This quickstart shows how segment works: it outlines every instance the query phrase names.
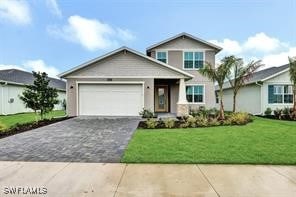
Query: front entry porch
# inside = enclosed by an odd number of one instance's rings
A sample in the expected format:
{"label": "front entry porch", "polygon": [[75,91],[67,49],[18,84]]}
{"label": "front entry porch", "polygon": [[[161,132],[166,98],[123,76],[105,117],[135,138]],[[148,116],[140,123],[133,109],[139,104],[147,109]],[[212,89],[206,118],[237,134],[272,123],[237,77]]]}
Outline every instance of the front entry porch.
{"label": "front entry porch", "polygon": [[162,116],[162,114],[173,114],[176,116],[181,116],[188,115],[189,112],[188,105],[186,98],[185,87],[185,80],[183,79],[154,79],[154,112],[158,114],[160,116]]}

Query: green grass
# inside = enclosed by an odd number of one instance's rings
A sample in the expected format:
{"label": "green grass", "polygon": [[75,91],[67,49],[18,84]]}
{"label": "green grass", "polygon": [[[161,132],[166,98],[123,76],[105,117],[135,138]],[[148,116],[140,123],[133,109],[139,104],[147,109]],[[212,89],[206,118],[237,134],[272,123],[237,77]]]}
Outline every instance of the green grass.
{"label": "green grass", "polygon": [[253,122],[243,126],[226,126],[202,128],[176,129],[160,129],[150,130],[140,129],[136,131],[126,150],[121,162],[132,163],[198,163],[223,164],[296,164],[296,122],[273,120],[255,117]]}
{"label": "green grass", "polygon": [[[0,116],[0,124],[4,125],[5,128],[9,128],[13,126],[18,123],[20,124],[25,123],[32,122],[40,119],[40,115],[36,116],[35,113],[18,113],[20,114],[16,114],[4,116]],[[46,118],[51,118],[55,117],[64,116],[65,114],[66,113],[62,110],[56,110],[58,111],[53,111],[46,115]]]}

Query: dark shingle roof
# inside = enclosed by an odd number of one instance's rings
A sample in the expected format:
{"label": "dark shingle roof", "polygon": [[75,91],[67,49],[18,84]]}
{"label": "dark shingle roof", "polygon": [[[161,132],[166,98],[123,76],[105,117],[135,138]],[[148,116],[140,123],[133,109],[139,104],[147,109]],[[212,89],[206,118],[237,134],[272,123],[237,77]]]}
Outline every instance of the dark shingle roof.
{"label": "dark shingle roof", "polygon": [[[8,69],[4,70],[0,70],[0,81],[4,81],[21,84],[28,85],[29,85],[33,84],[34,78],[32,74],[32,73],[16,69]],[[63,81],[58,79],[52,78],[49,77],[50,81],[49,86],[52,87],[62,90],[65,90],[66,88],[66,83]]]}
{"label": "dark shingle roof", "polygon": [[[245,85],[250,84],[261,81],[276,74],[289,68],[289,64],[287,64],[282,66],[276,67],[272,67],[262,70],[255,72],[251,78],[245,83]],[[223,89],[231,88],[229,81],[223,84]],[[216,89],[218,88],[217,86]]]}

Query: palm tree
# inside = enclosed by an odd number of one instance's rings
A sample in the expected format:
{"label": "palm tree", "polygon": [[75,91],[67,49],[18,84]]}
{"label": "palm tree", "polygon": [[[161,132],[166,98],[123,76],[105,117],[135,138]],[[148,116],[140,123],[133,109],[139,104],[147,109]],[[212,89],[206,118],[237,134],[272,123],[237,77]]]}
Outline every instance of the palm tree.
{"label": "palm tree", "polygon": [[215,68],[215,66],[208,63],[205,64],[204,68],[199,69],[199,73],[213,81],[218,83],[219,91],[220,108],[219,117],[220,120],[224,120],[225,118],[224,112],[223,97],[223,86],[224,82],[231,71],[231,68],[235,60],[234,56],[228,56],[230,57],[225,57],[221,60],[221,64],[216,67],[218,68]]}
{"label": "palm tree", "polygon": [[236,98],[239,90],[245,83],[247,81],[251,78],[253,74],[259,67],[263,66],[264,65],[260,62],[262,61],[252,61],[245,66],[243,60],[240,58],[232,57],[236,60],[235,61],[232,68],[233,70],[233,76],[227,76],[229,83],[233,90],[233,112],[237,111],[236,110]]}
{"label": "palm tree", "polygon": [[292,84],[293,88],[293,94],[294,100],[293,111],[295,115],[296,113],[296,57],[292,57],[290,58],[289,56],[289,63],[290,67],[289,71],[290,75],[290,79],[293,85]]}

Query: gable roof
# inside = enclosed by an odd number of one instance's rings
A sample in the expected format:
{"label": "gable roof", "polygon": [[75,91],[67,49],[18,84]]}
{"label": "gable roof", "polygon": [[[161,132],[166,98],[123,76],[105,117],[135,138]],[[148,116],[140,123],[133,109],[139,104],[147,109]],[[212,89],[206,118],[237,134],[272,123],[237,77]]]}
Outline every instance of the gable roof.
{"label": "gable roof", "polygon": [[[0,81],[8,82],[8,83],[20,85],[32,85],[34,81],[34,78],[32,73],[16,69],[7,69],[5,70],[0,70]],[[49,77],[50,83],[49,81],[49,86],[60,90],[66,90],[66,83],[63,81],[58,79],[52,78]]]}
{"label": "gable roof", "polygon": [[[276,67],[272,67],[262,70],[255,72],[251,78],[245,83],[245,85],[252,84],[258,82],[262,82],[279,75],[289,70],[289,64],[287,64],[282,66]],[[227,83],[224,83],[223,89],[227,89],[232,87],[231,86],[229,82],[225,82]]]}
{"label": "gable roof", "polygon": [[158,46],[162,45],[173,40],[183,36],[190,38],[198,42],[202,43],[211,47],[217,50],[217,52],[221,51],[222,49],[222,48],[216,45],[202,39],[196,37],[192,35],[185,32],[183,32],[181,33],[176,35],[160,42],[152,45],[145,50],[149,51],[154,48]]}
{"label": "gable roof", "polygon": [[132,49],[125,46],[122,47],[117,49],[99,57],[91,60],[75,67],[58,75],[58,76],[62,78],[76,71],[86,67],[92,64],[111,56],[118,53],[122,51],[127,51],[132,53],[136,55],[146,59],[150,61],[158,64],[158,65],[174,71],[183,75],[188,78],[193,78],[194,76],[188,73],[177,68],[171,66],[167,64],[157,60],[151,57],[145,55],[137,51]]}

